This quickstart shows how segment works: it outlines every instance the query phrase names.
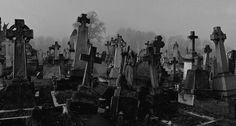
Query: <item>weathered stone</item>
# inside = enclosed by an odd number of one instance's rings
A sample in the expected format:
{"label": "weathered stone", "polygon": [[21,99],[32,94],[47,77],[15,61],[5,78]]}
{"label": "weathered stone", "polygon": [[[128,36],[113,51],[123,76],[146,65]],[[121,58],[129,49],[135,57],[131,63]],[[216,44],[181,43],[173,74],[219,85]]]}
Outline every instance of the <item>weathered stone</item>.
{"label": "weathered stone", "polygon": [[77,70],[77,69],[84,70],[86,66],[86,63],[80,60],[80,56],[81,54],[85,54],[87,53],[89,48],[88,39],[88,27],[85,25],[90,23],[90,20],[88,19],[86,14],[82,14],[82,17],[78,17],[77,22],[81,23],[81,25],[79,26],[77,38],[76,48],[75,55],[75,59],[73,65],[74,69]]}
{"label": "weathered stone", "polygon": [[84,76],[83,80],[82,85],[92,87],[93,74],[92,76],[93,71],[94,63],[98,63],[101,64],[102,60],[100,57],[96,57],[96,47],[91,46],[89,50],[89,54],[88,55],[86,54],[81,54],[81,55],[80,59],[84,61],[87,61],[86,67],[85,69]]}
{"label": "weathered stone", "polygon": [[[13,25],[7,30],[6,34],[7,38],[11,39],[12,41],[13,37],[16,37],[15,43],[14,56],[14,68],[13,66],[14,75],[12,76],[17,77],[23,77],[25,79],[27,78],[26,63],[26,55],[24,50],[25,48],[25,39],[29,39],[28,40],[33,38],[33,31],[28,28],[29,27],[24,24],[24,20],[16,19],[15,21],[15,25]],[[14,30],[15,29],[17,30]]]}

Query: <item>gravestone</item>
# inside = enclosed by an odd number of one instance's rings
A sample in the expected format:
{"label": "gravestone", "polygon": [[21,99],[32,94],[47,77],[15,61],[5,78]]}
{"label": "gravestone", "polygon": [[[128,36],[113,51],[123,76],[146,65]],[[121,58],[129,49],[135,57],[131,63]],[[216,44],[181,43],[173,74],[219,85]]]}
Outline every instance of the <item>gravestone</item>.
{"label": "gravestone", "polygon": [[176,57],[173,57],[173,61],[172,59],[171,63],[173,66],[173,81],[176,81],[177,80],[176,69],[176,65],[178,62],[176,59]]}
{"label": "gravestone", "polygon": [[14,53],[13,48],[13,42],[9,40],[6,40],[1,43],[4,47],[4,52],[3,52],[5,55],[5,67],[7,68],[12,67],[13,63],[13,51]]}
{"label": "gravestone", "polygon": [[206,45],[204,49],[204,54],[205,52],[203,64],[204,66],[204,70],[206,70],[210,72],[211,71],[210,60],[210,54],[212,51],[212,50],[209,45]]}
{"label": "gravestone", "polygon": [[14,49],[13,73],[13,80],[9,81],[8,82],[3,94],[1,96],[0,94],[1,103],[3,103],[0,108],[1,109],[6,109],[27,108],[35,106],[33,86],[27,79],[26,61],[25,44],[28,41],[33,38],[33,31],[30,29],[24,24],[24,20],[20,19],[16,19],[14,25],[13,25],[8,29],[5,36],[11,40],[15,39],[14,44],[15,44]]}
{"label": "gravestone", "polygon": [[236,94],[236,86],[235,84],[236,80],[236,76],[235,76],[229,72],[228,65],[228,61],[226,57],[225,49],[224,45],[224,41],[226,38],[226,34],[225,34],[222,32],[220,27],[214,27],[213,32],[210,37],[212,41],[213,41],[215,45],[216,59],[217,73],[214,78],[213,81],[213,90],[221,97],[226,97],[231,96]]}
{"label": "gravestone", "polygon": [[236,50],[231,50],[231,51],[227,53],[229,62],[229,72],[233,73],[231,74],[236,74],[235,70],[236,72]]}
{"label": "gravestone", "polygon": [[93,82],[93,71],[94,63],[98,63],[101,64],[102,60],[100,57],[96,57],[96,49],[97,51],[96,47],[91,46],[89,50],[89,54],[88,55],[86,54],[81,54],[81,55],[80,59],[84,61],[87,61],[85,70],[82,84],[83,86],[92,87],[93,87],[92,80]]}
{"label": "gravestone", "polygon": [[90,19],[88,19],[86,14],[82,14],[82,16],[80,17],[78,17],[77,22],[81,23],[80,24],[78,31],[77,41],[75,55],[75,59],[73,64],[74,64],[73,66],[75,70],[84,70],[86,65],[86,63],[80,60],[80,55],[82,54],[86,54],[88,51],[89,46],[88,41],[88,26],[85,26],[90,23]]}
{"label": "gravestone", "polygon": [[194,31],[191,31],[189,36],[188,37],[192,42],[192,59],[194,57],[196,53],[195,50],[195,39],[199,38],[197,37],[199,36],[196,36]]}
{"label": "gravestone", "polygon": [[110,73],[110,78],[117,78],[119,75],[119,71],[121,67],[122,61],[122,55],[121,55],[123,51],[123,49],[126,45],[126,43],[123,39],[122,36],[118,35],[117,34],[117,38],[115,39],[113,43],[112,43],[115,48],[115,53],[113,63],[113,67]]}
{"label": "gravestone", "polygon": [[43,51],[41,49],[37,51],[38,64],[40,67],[43,66],[43,59],[44,61],[43,56]]}
{"label": "gravestone", "polygon": [[173,58],[174,56],[176,60],[179,61],[180,60],[180,56],[179,45],[178,46],[177,40],[173,46]]}
{"label": "gravestone", "polygon": [[145,57],[144,56],[144,61],[148,61],[149,65],[150,72],[151,82],[153,89],[157,89],[159,87],[159,83],[160,75],[159,77],[160,69],[160,62],[161,54],[160,49],[164,47],[165,44],[164,43],[161,36],[156,36],[154,41],[150,44],[149,42],[146,43],[147,47],[147,53]]}
{"label": "gravestone", "polygon": [[61,46],[59,45],[57,41],[56,41],[54,45],[51,46],[54,48],[54,54],[55,52],[54,57],[55,55],[54,59],[56,60],[59,60],[59,50]]}
{"label": "gravestone", "polygon": [[19,20],[15,20],[15,25],[11,26],[7,31],[6,34],[7,38],[11,39],[11,41],[13,37],[16,37],[15,41],[14,52],[14,59],[13,66],[14,78],[19,77],[23,77],[21,78],[27,79],[26,66],[26,62],[25,45],[25,38],[30,39],[34,38],[33,37],[33,31],[30,29],[24,24],[24,20],[23,20],[17,19]]}

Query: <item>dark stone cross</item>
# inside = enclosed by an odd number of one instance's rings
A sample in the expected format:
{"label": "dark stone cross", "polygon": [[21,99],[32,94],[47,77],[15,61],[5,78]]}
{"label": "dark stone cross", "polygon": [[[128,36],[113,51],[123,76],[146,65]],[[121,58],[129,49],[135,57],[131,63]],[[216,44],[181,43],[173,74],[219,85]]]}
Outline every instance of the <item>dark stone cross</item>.
{"label": "dark stone cross", "polygon": [[28,26],[25,25],[24,20],[20,19],[16,19],[15,22],[15,24],[10,27],[6,32],[6,37],[9,39],[13,40],[13,38],[15,38],[14,55],[13,76],[14,78],[21,77],[25,79],[27,79],[26,61],[25,46],[25,42],[33,38],[33,30],[29,29]]}
{"label": "dark stone cross", "polygon": [[204,52],[208,54],[212,52],[212,50],[209,45],[206,45],[204,49]]}
{"label": "dark stone cross", "polygon": [[59,59],[59,50],[61,46],[59,45],[57,41],[56,41],[54,45],[52,45],[52,47],[54,50],[54,57],[55,59]]}
{"label": "dark stone cross", "polygon": [[77,18],[77,22],[81,22],[79,23],[84,24],[88,23],[89,24],[90,23],[90,19],[87,18],[87,14],[82,14],[82,16]]}
{"label": "dark stone cross", "polygon": [[199,38],[197,37],[199,36],[196,36],[194,31],[191,31],[189,36],[188,37],[191,41],[192,39],[192,57],[193,55],[192,59],[194,57],[195,53],[195,39]]}
{"label": "dark stone cross", "polygon": [[87,61],[87,62],[84,75],[82,85],[90,87],[94,86],[92,84],[92,79],[93,67],[94,63],[96,63],[101,64],[102,62],[102,58],[98,57],[96,57],[97,52],[96,54],[96,52],[97,48],[92,46],[91,46],[89,50],[89,54],[88,55],[86,54],[81,54],[80,56],[80,60]]}

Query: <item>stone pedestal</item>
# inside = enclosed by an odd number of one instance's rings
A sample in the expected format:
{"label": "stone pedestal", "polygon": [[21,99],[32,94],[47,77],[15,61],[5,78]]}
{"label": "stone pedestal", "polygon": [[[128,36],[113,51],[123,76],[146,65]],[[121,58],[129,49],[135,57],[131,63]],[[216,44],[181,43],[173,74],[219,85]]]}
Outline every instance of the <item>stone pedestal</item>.
{"label": "stone pedestal", "polygon": [[215,76],[213,80],[213,84],[212,87],[214,91],[215,91],[218,96],[223,97],[228,97],[232,96],[236,94],[236,76],[229,73],[227,74],[223,74]]}

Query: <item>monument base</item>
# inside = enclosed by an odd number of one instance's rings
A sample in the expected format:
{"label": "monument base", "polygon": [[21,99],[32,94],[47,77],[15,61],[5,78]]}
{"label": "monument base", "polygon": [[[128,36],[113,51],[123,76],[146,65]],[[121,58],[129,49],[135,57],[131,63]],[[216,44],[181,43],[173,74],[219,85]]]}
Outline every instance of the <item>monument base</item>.
{"label": "monument base", "polygon": [[213,85],[212,86],[213,90],[216,94],[217,96],[224,97],[231,97],[236,96],[236,76],[229,73],[225,74],[220,74],[214,77],[213,81]]}

